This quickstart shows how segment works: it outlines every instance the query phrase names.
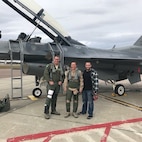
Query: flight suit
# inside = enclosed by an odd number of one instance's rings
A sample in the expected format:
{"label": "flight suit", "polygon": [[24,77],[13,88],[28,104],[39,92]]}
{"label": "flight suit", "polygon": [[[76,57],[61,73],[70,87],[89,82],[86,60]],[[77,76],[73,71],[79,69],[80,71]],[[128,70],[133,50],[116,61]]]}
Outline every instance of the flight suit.
{"label": "flight suit", "polygon": [[[76,69],[75,71],[71,71],[71,70],[66,72],[65,75],[64,86],[64,90],[67,89],[66,96],[66,109],[67,113],[70,113],[70,104],[72,96],[73,96],[73,113],[74,115],[77,111],[78,107],[78,96],[80,92],[79,91],[83,89],[83,81],[82,72],[80,70]],[[67,115],[67,116],[68,117],[70,114]],[[77,119],[77,116],[73,116],[76,117]]]}
{"label": "flight suit", "polygon": [[[47,65],[44,71],[44,79],[46,80],[48,85],[47,86],[47,96],[45,104],[44,112],[45,114],[49,114],[49,109],[51,104],[51,113],[55,114],[53,113],[56,112],[56,107],[57,97],[60,89],[60,85],[58,83],[59,81],[63,82],[64,78],[64,73],[62,68],[61,65],[57,66],[57,69],[53,63],[51,63]],[[49,81],[53,81],[54,83],[52,86],[51,84],[50,86]]]}

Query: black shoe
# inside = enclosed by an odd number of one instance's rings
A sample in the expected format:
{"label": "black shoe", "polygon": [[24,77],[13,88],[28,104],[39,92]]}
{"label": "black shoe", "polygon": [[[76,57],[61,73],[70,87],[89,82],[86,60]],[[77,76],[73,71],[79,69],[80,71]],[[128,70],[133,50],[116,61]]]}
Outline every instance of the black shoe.
{"label": "black shoe", "polygon": [[60,113],[56,111],[52,111],[54,112],[51,112],[51,114],[58,115],[60,115]]}
{"label": "black shoe", "polygon": [[87,119],[89,119],[93,118],[93,116],[88,116]]}
{"label": "black shoe", "polygon": [[86,113],[79,112],[76,114],[81,115],[85,115]]}
{"label": "black shoe", "polygon": [[79,115],[80,115],[83,113],[81,112],[76,113]]}

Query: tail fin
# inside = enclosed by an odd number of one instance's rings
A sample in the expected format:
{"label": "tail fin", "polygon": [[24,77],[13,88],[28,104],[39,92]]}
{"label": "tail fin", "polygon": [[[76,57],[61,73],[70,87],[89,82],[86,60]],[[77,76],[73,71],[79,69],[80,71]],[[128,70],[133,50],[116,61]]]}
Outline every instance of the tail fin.
{"label": "tail fin", "polygon": [[142,46],[142,36],[133,44],[136,46]]}

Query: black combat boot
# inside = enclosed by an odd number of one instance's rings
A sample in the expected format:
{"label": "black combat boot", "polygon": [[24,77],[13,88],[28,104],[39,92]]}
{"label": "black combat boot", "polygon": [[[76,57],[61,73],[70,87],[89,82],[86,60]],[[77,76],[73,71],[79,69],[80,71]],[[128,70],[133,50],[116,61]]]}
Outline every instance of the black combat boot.
{"label": "black combat boot", "polygon": [[49,106],[45,105],[44,110],[44,115],[45,119],[50,119],[49,110]]}

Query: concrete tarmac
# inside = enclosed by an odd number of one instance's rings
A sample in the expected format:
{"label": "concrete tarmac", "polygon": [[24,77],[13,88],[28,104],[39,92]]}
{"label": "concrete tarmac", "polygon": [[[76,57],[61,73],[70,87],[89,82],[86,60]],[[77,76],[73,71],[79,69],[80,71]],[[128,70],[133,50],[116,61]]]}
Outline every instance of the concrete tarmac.
{"label": "concrete tarmac", "polygon": [[[107,100],[104,96],[113,98],[127,102],[142,107],[142,92],[140,91],[141,83],[131,88],[127,82],[127,91],[129,86],[130,90],[126,92],[128,95],[120,97],[119,96],[113,97],[111,95],[111,85],[105,85],[105,83],[100,81],[100,92],[99,99],[94,102],[95,106],[94,116],[91,120],[86,119],[88,115],[80,115],[78,119],[71,116],[68,118],[64,118],[65,112],[65,96],[59,93],[57,104],[57,110],[62,114],[58,116],[52,114],[50,119],[48,120],[44,118],[44,114],[43,112],[44,108],[44,104],[46,97],[46,93],[45,86],[42,86],[43,95],[39,98],[35,100],[32,100],[27,97],[32,95],[32,91],[35,86],[33,76],[23,76],[23,99],[13,99],[10,101],[11,105],[10,111],[6,112],[0,113],[0,120],[1,124],[0,135],[0,142],[18,142],[22,141],[27,142],[129,142],[141,142],[142,138],[142,111],[138,110],[134,107],[122,105],[113,101]],[[10,76],[6,76],[8,77],[0,78],[0,98],[3,98],[7,94],[11,95],[11,80]],[[78,112],[81,110],[82,102],[80,94],[79,99],[79,105]],[[21,95],[19,91],[15,91],[14,94],[17,97]],[[136,89],[137,91],[133,90]]]}

